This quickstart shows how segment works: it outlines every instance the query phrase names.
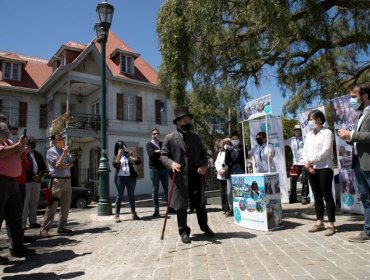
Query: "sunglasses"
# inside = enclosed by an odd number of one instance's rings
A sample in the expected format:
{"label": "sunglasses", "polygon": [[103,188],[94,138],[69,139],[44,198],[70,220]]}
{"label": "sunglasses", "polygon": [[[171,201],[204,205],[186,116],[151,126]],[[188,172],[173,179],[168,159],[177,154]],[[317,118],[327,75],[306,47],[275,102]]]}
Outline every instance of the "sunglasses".
{"label": "sunglasses", "polygon": [[159,133],[152,133],[152,135],[159,135]]}

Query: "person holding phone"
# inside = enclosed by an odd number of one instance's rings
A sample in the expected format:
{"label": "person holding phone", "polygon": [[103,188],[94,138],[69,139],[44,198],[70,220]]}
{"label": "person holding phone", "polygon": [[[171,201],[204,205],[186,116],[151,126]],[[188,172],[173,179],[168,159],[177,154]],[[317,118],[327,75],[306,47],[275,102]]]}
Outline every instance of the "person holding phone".
{"label": "person holding phone", "polygon": [[44,238],[49,237],[49,232],[52,226],[59,203],[60,205],[60,214],[57,232],[60,234],[71,234],[73,231],[65,227],[67,223],[70,208],[72,191],[71,184],[71,172],[70,170],[74,165],[72,156],[70,154],[69,146],[65,146],[65,140],[59,132],[51,135],[52,146],[48,150],[46,154],[46,159],[50,177],[51,177],[50,185],[52,190],[52,194],[53,200],[46,208],[45,214],[42,225],[41,224],[40,236]]}
{"label": "person holding phone", "polygon": [[[5,218],[7,225],[10,244],[9,248],[10,254],[14,257],[23,257],[35,254],[35,250],[26,248],[23,243],[24,242],[24,238],[21,220],[22,220],[22,206],[20,190],[17,183],[17,177],[21,175],[22,171],[22,168],[20,156],[24,151],[27,144],[27,137],[21,136],[18,142],[14,143],[10,140],[10,134],[7,123],[0,122],[0,202],[0,224]],[[0,258],[0,262],[6,261],[6,258]]]}

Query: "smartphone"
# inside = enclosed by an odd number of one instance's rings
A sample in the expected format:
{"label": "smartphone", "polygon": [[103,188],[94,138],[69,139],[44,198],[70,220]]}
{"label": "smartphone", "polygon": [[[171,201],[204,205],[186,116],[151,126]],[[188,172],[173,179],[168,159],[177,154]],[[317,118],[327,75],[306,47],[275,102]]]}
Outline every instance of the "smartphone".
{"label": "smartphone", "polygon": [[27,129],[26,127],[23,131],[23,137],[26,138],[27,138]]}

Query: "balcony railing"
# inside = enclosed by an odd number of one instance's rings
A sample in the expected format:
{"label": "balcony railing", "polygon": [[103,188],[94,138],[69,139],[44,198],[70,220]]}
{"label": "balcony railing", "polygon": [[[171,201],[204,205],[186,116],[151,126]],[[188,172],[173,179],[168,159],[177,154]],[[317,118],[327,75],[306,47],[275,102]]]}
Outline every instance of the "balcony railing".
{"label": "balcony railing", "polygon": [[100,119],[100,115],[93,114],[77,113],[68,113],[70,114],[65,113],[64,114],[58,117],[52,121],[51,128],[52,131],[57,131],[59,132],[63,130],[68,126],[70,128],[84,129],[91,130],[96,130],[94,131],[100,130],[101,123]]}

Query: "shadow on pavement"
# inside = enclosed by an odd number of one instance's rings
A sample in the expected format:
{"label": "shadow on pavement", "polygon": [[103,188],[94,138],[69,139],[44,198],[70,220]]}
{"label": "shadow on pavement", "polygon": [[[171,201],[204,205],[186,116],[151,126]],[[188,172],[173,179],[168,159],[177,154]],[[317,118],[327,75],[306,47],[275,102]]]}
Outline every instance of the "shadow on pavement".
{"label": "shadow on pavement", "polygon": [[39,253],[36,255],[30,257],[26,257],[25,260],[13,262],[9,263],[14,265],[3,268],[5,273],[16,273],[29,271],[35,268],[40,267],[47,264],[59,264],[65,261],[73,260],[74,258],[91,254],[91,252],[80,254],[76,254],[71,250],[60,250],[56,251],[47,253]]}
{"label": "shadow on pavement", "polygon": [[17,280],[53,280],[68,279],[72,279],[81,276],[85,274],[84,272],[74,272],[57,275],[57,274],[49,272],[50,273],[37,273],[18,275],[10,276],[6,276],[1,279],[8,280],[12,279]]}
{"label": "shadow on pavement", "polygon": [[212,243],[222,243],[217,241],[221,240],[237,238],[243,239],[247,239],[254,238],[258,235],[247,232],[216,232],[214,237],[208,237],[203,234],[204,233],[195,234],[191,235],[191,237],[192,241],[196,242],[201,241],[208,241]]}

